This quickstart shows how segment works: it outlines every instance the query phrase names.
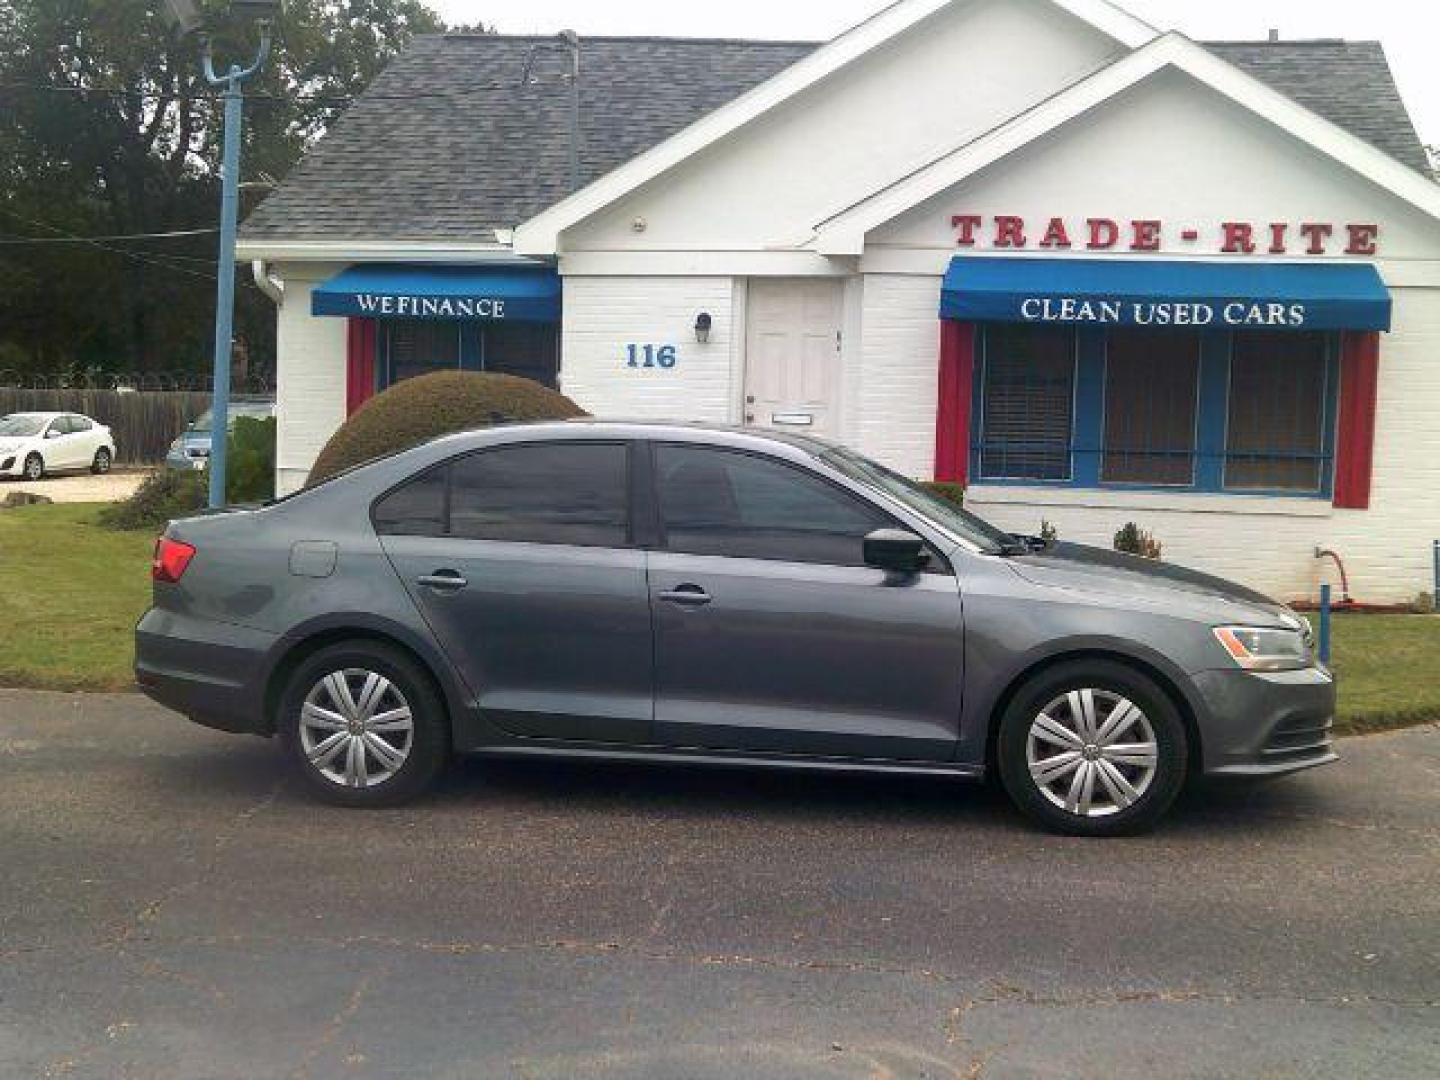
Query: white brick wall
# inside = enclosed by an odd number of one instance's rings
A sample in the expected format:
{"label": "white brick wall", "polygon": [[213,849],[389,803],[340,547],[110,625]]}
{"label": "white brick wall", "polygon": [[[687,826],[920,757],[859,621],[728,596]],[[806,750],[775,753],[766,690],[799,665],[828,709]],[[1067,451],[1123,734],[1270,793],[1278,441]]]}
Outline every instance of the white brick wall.
{"label": "white brick wall", "polygon": [[313,281],[286,277],[283,303],[277,317],[277,494],[285,495],[301,488],[319,452],[345,418],[347,365],[347,320],[338,318],[316,318],[310,315]]}
{"label": "white brick wall", "polygon": [[[561,389],[590,413],[603,418],[699,421],[727,424],[735,420],[739,394],[743,328],[735,326],[735,283],[731,277],[571,277],[564,279],[564,317],[562,341]],[[678,362],[672,370],[627,367],[627,345],[677,346]],[[708,344],[696,343],[694,325],[700,312],[709,312],[714,322]]]}
{"label": "white brick wall", "polygon": [[855,426],[847,439],[856,449],[907,475],[926,477],[933,475],[938,384],[940,329],[939,320],[940,278],[885,274],[869,274],[864,279],[861,323],[862,343],[858,386],[848,387]]}

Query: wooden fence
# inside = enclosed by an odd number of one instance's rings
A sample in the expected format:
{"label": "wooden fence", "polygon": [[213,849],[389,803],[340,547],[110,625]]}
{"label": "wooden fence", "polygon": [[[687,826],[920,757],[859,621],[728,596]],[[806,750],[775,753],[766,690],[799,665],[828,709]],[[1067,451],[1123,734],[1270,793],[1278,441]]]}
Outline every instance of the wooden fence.
{"label": "wooden fence", "polygon": [[61,411],[84,414],[111,428],[115,438],[118,462],[122,464],[157,464],[162,461],[171,442],[210,405],[211,394],[199,391],[122,391],[99,389],[19,389],[0,386],[0,417],[9,413]]}

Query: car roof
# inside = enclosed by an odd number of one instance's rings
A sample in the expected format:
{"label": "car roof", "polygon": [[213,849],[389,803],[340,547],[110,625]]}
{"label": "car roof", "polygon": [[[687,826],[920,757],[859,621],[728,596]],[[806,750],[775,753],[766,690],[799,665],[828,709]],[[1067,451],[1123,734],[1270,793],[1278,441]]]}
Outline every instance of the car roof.
{"label": "car roof", "polygon": [[817,437],[743,426],[698,422],[601,419],[587,417],[561,421],[506,424],[476,429],[441,437],[426,445],[454,450],[465,446],[548,440],[580,441],[597,437],[626,439],[675,440],[751,449],[765,448],[798,451],[807,456],[814,456],[839,447]]}
{"label": "car roof", "polygon": [[71,413],[63,412],[35,411],[23,411],[5,414],[3,418],[22,417],[39,420],[52,420],[61,416],[72,415]]}

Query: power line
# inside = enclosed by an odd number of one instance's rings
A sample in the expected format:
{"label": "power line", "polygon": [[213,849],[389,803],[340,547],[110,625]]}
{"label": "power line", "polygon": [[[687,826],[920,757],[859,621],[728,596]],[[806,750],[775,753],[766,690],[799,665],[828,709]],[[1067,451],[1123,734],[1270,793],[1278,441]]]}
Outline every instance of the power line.
{"label": "power line", "polygon": [[0,245],[40,245],[81,243],[86,244],[107,241],[166,239],[175,238],[186,238],[216,234],[220,230],[212,228],[189,230],[176,230],[161,232],[102,235],[85,237],[79,236],[33,237],[0,237]]}
{"label": "power line", "polygon": [[214,280],[214,275],[176,265],[162,257],[150,257],[123,248],[111,246],[98,241],[82,237],[42,221],[30,218],[6,207],[0,206],[0,211],[15,219],[36,227],[44,229],[103,251],[118,254],[135,262],[154,266],[192,277],[207,280]]}
{"label": "power line", "polygon": [[[301,94],[288,95],[265,92],[250,92],[245,95],[246,101],[258,103],[311,104],[336,107],[349,105],[361,100],[368,102],[396,102],[434,100],[464,102],[469,94],[479,91],[524,89],[530,87],[568,86],[568,80],[560,79],[522,81],[514,79],[487,83],[472,83],[453,90],[397,93],[374,92],[359,95]],[[177,103],[184,101],[209,105],[219,103],[219,96],[204,93],[182,98],[174,94],[116,88],[45,84],[11,84],[3,89],[23,91],[37,91],[84,94],[150,102],[167,100]]]}

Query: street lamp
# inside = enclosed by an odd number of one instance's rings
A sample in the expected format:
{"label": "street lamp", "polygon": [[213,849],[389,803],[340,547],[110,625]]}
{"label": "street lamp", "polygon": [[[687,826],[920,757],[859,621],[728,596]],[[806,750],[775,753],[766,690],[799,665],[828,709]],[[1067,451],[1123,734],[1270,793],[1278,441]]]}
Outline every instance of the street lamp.
{"label": "street lamp", "polygon": [[196,35],[201,45],[204,77],[211,86],[223,88],[224,112],[224,136],[222,166],[222,197],[217,277],[209,495],[210,508],[224,507],[226,500],[227,449],[235,286],[235,256],[243,110],[243,84],[261,71],[271,51],[273,19],[283,12],[283,0],[230,0],[231,14],[257,22],[261,37],[258,52],[249,67],[231,66],[224,74],[216,74],[210,40],[204,29],[204,20],[195,0],[165,0],[165,17],[174,30],[182,36]]}

